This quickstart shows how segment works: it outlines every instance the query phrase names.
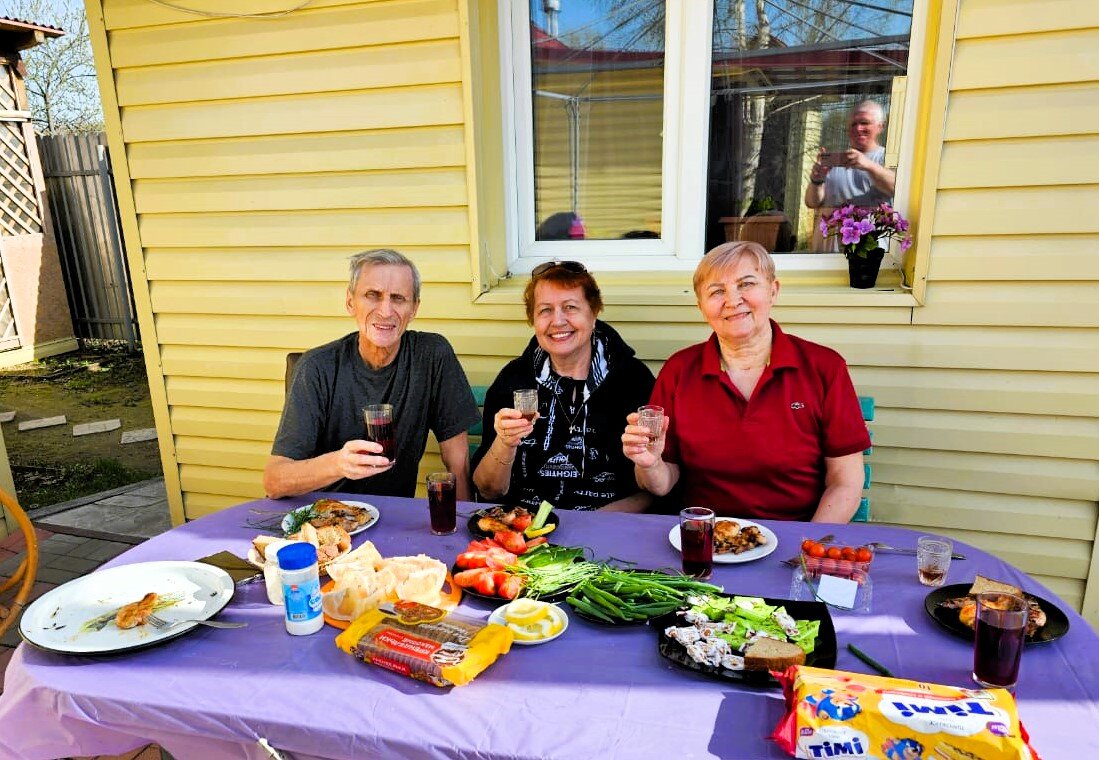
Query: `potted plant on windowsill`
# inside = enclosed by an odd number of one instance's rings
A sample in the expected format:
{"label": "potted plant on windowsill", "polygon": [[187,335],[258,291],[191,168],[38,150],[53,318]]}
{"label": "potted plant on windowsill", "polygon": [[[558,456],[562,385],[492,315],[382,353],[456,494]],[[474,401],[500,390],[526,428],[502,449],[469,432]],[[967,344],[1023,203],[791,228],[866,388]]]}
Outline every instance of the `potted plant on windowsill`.
{"label": "potted plant on windowsill", "polygon": [[889,204],[884,202],[877,206],[870,207],[842,206],[820,221],[820,231],[826,238],[838,234],[841,249],[848,261],[851,287],[866,289],[874,286],[881,263],[890,240],[897,239],[903,252],[911,246],[908,221]]}

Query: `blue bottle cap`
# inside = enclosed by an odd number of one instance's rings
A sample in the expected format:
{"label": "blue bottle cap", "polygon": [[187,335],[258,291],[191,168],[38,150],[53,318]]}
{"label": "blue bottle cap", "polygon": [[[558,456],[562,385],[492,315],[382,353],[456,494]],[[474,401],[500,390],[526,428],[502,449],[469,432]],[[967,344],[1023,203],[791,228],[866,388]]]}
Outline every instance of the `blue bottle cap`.
{"label": "blue bottle cap", "polygon": [[316,547],[309,543],[294,543],[279,549],[276,556],[280,569],[290,571],[298,570],[310,567],[317,562],[317,554]]}

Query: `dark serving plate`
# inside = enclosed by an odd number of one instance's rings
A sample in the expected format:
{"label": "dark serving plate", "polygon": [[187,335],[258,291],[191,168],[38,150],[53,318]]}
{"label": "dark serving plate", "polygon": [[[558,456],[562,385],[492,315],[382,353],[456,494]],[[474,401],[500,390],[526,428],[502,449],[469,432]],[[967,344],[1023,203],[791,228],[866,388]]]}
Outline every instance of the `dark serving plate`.
{"label": "dark serving plate", "polygon": [[[682,667],[716,679],[741,683],[752,686],[772,687],[779,684],[767,671],[729,670],[723,667],[703,665],[693,660],[687,653],[685,646],[667,636],[663,633],[667,627],[685,625],[684,619],[673,612],[653,620],[651,625],[659,631],[658,647],[662,656]],[[837,656],[837,643],[834,625],[826,604],[814,601],[802,601],[772,598],[763,598],[765,603],[774,606],[781,606],[796,620],[819,620],[820,624],[815,650],[806,657],[806,665],[830,669],[835,668]],[[721,594],[727,598],[735,595]]]}
{"label": "dark serving plate", "polygon": [[[951,599],[967,596],[971,584],[950,584],[937,589],[925,596],[924,607],[928,615],[944,629],[965,640],[972,641],[975,631],[959,621],[959,610],[942,607],[943,603]],[[1062,610],[1054,604],[1040,597],[1024,592],[1026,598],[1035,601],[1046,615],[1048,622],[1031,636],[1027,636],[1024,641],[1026,645],[1048,643],[1064,636],[1069,630],[1069,620]]]}
{"label": "dark serving plate", "polygon": [[[492,534],[479,529],[477,524],[479,519],[485,516],[486,510],[478,510],[471,515],[467,523],[467,528],[470,534],[477,538],[490,538]],[[546,521],[546,525],[551,525],[558,526],[560,521],[556,511],[551,511]],[[554,535],[552,531],[548,536]],[[512,511],[510,508],[504,511]]]}

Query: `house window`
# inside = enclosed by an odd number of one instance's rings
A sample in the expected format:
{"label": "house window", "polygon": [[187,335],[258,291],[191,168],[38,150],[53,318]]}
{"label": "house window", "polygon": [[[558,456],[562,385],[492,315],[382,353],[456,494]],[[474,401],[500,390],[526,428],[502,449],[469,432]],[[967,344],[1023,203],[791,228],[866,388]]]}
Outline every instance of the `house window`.
{"label": "house window", "polygon": [[[707,249],[727,239],[757,240],[776,253],[782,268],[842,268],[835,246],[817,232],[819,215],[840,200],[868,205],[890,197],[904,210],[904,114],[914,108],[907,80],[914,0],[526,0],[501,0],[506,134],[516,138],[504,148],[507,157],[509,269],[523,273],[547,258],[580,258],[596,269],[690,269]],[[853,167],[852,147],[879,168],[866,171]]]}

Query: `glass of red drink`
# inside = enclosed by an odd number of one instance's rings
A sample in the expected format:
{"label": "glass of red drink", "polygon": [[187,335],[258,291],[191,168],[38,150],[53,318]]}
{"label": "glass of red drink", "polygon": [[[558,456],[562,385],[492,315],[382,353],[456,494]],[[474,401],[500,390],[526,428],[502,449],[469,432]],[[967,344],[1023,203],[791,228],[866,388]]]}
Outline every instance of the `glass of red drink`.
{"label": "glass of red drink", "polygon": [[449,472],[438,472],[429,474],[426,481],[428,496],[431,530],[434,535],[446,535],[454,533],[456,529],[456,482],[455,475]]}
{"label": "glass of red drink", "polygon": [[395,461],[396,455],[395,426],[393,416],[393,406],[389,404],[375,404],[364,407],[363,411],[367,440],[380,444],[383,450],[381,454],[391,461]]}
{"label": "glass of red drink", "polygon": [[689,507],[680,511],[680,533],[683,573],[699,579],[707,579],[711,577],[713,568],[713,537],[715,522],[715,513],[710,509],[698,507]]}
{"label": "glass of red drink", "polygon": [[514,408],[519,411],[524,419],[531,422],[533,421],[538,412],[538,393],[537,389],[519,389],[513,391]]}
{"label": "glass of red drink", "polygon": [[1012,689],[1017,682],[1028,612],[1028,604],[1025,599],[1012,594],[998,593],[986,593],[976,595],[975,636],[973,678],[980,686]]}

